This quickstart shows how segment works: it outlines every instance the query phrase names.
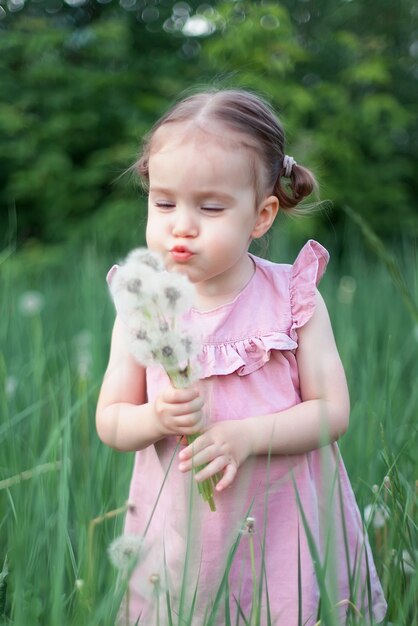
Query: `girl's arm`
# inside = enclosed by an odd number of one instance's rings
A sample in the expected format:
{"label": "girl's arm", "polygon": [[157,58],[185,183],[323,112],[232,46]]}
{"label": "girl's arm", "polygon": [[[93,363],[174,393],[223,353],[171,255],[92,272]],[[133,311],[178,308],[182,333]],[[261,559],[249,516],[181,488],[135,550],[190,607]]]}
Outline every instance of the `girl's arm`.
{"label": "girl's arm", "polygon": [[300,388],[302,402],[286,410],[266,416],[250,418],[247,424],[251,438],[251,454],[268,453],[270,448],[272,454],[295,454],[307,452],[337,440],[347,429],[349,421],[350,405],[347,383],[344,371],[336,345],[327,308],[320,293],[316,290],[316,307],[312,318],[298,330],[298,346],[296,357],[298,365]]}
{"label": "girl's arm", "polygon": [[350,408],[347,384],[342,364],[339,356],[326,306],[320,294],[317,290],[315,312],[309,321],[302,328],[298,329],[298,348],[296,354],[300,379],[301,403],[288,409],[271,414],[251,417],[241,420],[218,422],[212,426],[190,446],[180,452],[181,471],[188,471],[192,465],[209,464],[206,468],[197,474],[197,478],[202,480],[215,473],[224,470],[224,476],[217,486],[218,491],[232,483],[238,468],[248,456],[268,453],[282,455],[304,453],[336,440],[347,430]]}
{"label": "girl's arm", "polygon": [[96,413],[96,426],[99,437],[106,444],[121,451],[131,451],[143,449],[168,435],[176,434],[185,435],[196,433],[202,428],[202,419],[201,410],[204,401],[199,397],[197,389],[193,388],[179,390],[169,387],[161,392],[153,402],[147,402],[146,391],[145,369],[137,363],[130,353],[126,344],[124,324],[117,317],[114,324],[109,361],[99,395]]}

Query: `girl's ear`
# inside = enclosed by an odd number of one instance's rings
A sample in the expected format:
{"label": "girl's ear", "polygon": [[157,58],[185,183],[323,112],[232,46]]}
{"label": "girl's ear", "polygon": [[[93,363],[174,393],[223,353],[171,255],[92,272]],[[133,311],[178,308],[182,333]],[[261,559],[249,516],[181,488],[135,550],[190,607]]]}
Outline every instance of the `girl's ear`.
{"label": "girl's ear", "polygon": [[279,209],[279,199],[275,196],[269,196],[262,201],[257,211],[258,215],[254,228],[251,234],[252,239],[257,239],[263,236],[271,227],[275,219]]}

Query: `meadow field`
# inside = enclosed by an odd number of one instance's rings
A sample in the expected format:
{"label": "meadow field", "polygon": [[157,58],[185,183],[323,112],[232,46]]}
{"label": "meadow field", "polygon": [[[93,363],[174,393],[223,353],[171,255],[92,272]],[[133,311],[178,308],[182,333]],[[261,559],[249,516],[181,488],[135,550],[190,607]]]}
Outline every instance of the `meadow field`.
{"label": "meadow field", "polygon": [[[97,253],[93,246],[59,261],[44,264],[41,256],[2,254],[0,269],[1,306],[0,329],[0,624],[18,626],[112,626],[123,590],[117,586],[117,571],[112,567],[107,552],[108,545],[121,533],[134,454],[118,453],[102,444],[95,433],[95,405],[108,354],[113,310],[104,279],[107,268],[116,260]],[[349,383],[352,407],[350,428],[339,444],[369,533],[372,548],[389,606],[385,624],[408,626],[418,625],[418,535],[417,531],[418,491],[418,320],[412,303],[418,303],[418,276],[417,249],[405,243],[392,250],[409,296],[395,283],[384,259],[374,254],[357,234],[347,239],[342,257],[333,259],[321,285]],[[295,250],[280,250],[272,244],[269,258],[291,263]],[[363,624],[362,617],[352,614],[349,624]],[[334,626],[323,616],[321,624]]]}

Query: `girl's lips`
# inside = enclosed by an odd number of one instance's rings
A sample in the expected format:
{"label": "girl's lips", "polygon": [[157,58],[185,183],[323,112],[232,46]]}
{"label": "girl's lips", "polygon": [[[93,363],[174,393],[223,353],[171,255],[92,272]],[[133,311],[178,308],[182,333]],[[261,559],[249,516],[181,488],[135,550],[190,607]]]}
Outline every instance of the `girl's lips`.
{"label": "girl's lips", "polygon": [[189,260],[193,255],[191,251],[186,248],[182,247],[176,247],[171,250],[171,254],[175,261],[181,262],[185,262]]}

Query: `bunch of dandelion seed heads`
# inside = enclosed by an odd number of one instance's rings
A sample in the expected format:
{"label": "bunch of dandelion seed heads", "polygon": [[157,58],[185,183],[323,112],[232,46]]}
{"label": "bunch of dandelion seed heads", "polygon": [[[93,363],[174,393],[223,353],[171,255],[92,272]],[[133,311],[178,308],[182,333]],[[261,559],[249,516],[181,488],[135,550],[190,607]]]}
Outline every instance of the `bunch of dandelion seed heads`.
{"label": "bunch of dandelion seed heads", "polygon": [[[139,248],[132,251],[114,274],[110,281],[110,290],[118,314],[128,330],[129,340],[129,348],[135,359],[144,366],[159,364],[163,366],[173,386],[177,388],[187,387],[198,380],[197,356],[199,352],[200,340],[190,327],[186,330],[182,323],[184,314],[192,307],[194,300],[194,287],[184,275],[164,271],[163,263],[159,256],[145,248]],[[198,489],[204,500],[208,502],[211,510],[216,510],[214,499],[214,488],[221,475],[217,475],[198,483]],[[188,445],[192,443],[199,435],[187,436]],[[204,466],[196,466],[194,472],[200,471]]]}
{"label": "bunch of dandelion seed heads", "polygon": [[137,361],[145,366],[161,364],[175,387],[186,387],[198,379],[198,369],[196,360],[199,342],[190,330],[186,330],[182,325],[182,315],[193,306],[194,289],[187,277],[177,273],[170,273],[165,271],[160,257],[146,249],[137,248],[131,252],[110,281],[110,289],[118,314],[128,330],[129,349]]}

